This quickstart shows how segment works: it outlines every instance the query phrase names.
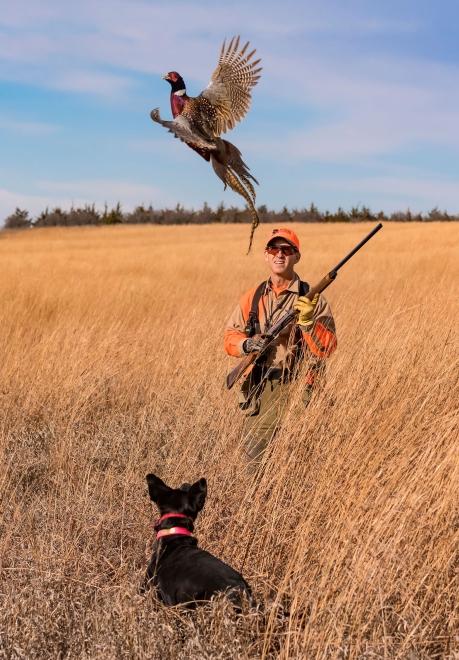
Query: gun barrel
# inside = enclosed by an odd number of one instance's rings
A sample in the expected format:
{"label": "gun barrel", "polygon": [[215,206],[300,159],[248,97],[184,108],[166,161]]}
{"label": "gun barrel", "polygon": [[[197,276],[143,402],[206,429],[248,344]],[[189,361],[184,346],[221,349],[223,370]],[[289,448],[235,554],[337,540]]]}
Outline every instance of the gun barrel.
{"label": "gun barrel", "polygon": [[335,273],[359,250],[384,226],[380,223],[374,227],[369,234],[356,245],[331,271]]}
{"label": "gun barrel", "polygon": [[287,312],[271,327],[267,333],[268,337],[275,338],[296,316],[296,312],[292,309]]}

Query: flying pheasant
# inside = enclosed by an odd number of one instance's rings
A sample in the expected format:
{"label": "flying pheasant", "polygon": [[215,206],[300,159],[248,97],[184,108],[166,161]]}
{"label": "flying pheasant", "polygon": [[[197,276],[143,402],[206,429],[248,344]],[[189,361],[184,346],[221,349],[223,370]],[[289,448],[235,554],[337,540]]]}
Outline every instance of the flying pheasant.
{"label": "flying pheasant", "polygon": [[173,121],[162,121],[158,108],[151,111],[152,120],[159,123],[212,164],[214,171],[223,182],[225,187],[228,185],[245,199],[251,213],[252,221],[248,252],[251,248],[254,232],[259,223],[259,219],[255,205],[256,193],[252,182],[258,183],[243,160],[240,151],[228,141],[220,138],[221,134],[233,128],[245,115],[249,109],[251,100],[251,90],[260,78],[261,67],[256,68],[261,59],[252,61],[255,49],[246,55],[249,42],[239,49],[239,37],[233,37],[227,46],[223,42],[218,63],[212,75],[209,85],[196,97],[188,97],[184,79],[173,70],[162,77],[172,85],[170,98]]}

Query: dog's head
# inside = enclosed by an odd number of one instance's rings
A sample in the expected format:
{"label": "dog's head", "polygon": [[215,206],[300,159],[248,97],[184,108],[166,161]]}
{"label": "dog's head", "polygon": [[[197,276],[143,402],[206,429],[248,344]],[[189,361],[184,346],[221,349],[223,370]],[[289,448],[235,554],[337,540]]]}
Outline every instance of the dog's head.
{"label": "dog's head", "polygon": [[207,483],[204,477],[191,485],[187,483],[183,484],[180,488],[174,489],[166,485],[160,478],[153,474],[146,475],[150,499],[157,505],[161,515],[172,512],[184,514],[194,520],[199,512],[203,508],[207,493]]}

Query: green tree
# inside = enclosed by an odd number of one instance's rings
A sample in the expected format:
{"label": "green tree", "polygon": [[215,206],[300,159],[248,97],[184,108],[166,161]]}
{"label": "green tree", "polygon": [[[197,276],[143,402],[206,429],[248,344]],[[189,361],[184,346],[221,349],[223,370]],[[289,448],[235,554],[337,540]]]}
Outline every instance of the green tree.
{"label": "green tree", "polygon": [[23,229],[31,227],[32,222],[29,217],[29,213],[27,210],[21,209],[17,207],[14,213],[9,216],[5,219],[4,226],[7,229]]}
{"label": "green tree", "polygon": [[112,208],[109,212],[107,204],[105,204],[104,211],[102,218],[102,222],[109,225],[118,224],[122,223],[124,220],[120,202],[118,202],[115,208]]}

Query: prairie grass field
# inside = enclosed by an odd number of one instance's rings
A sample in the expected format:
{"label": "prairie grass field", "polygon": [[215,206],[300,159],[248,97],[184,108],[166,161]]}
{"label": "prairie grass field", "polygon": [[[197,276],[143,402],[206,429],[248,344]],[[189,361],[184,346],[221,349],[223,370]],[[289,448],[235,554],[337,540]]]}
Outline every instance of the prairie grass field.
{"label": "prairie grass field", "polygon": [[[283,426],[264,459],[263,470],[255,477],[245,470],[243,423],[235,392],[224,389],[225,374],[235,362],[224,355],[222,338],[225,322],[243,292],[266,278],[263,249],[271,225],[258,227],[251,256],[246,256],[249,225],[131,226],[40,229],[0,233],[0,457],[0,658],[449,658],[459,658],[459,487],[458,416],[459,400],[458,337],[459,228],[457,223],[389,223],[345,266],[326,293],[337,323],[338,348],[327,364],[326,377],[307,409],[301,406],[299,382],[294,388]],[[236,616],[222,599],[191,613],[162,607],[153,592],[141,597],[137,589],[145,571],[155,516],[147,494],[145,475],[152,471],[174,487],[206,476],[210,493],[195,528],[200,545],[242,571],[263,608]],[[297,272],[312,284],[319,280],[372,228],[372,224],[292,224],[303,245]]]}

